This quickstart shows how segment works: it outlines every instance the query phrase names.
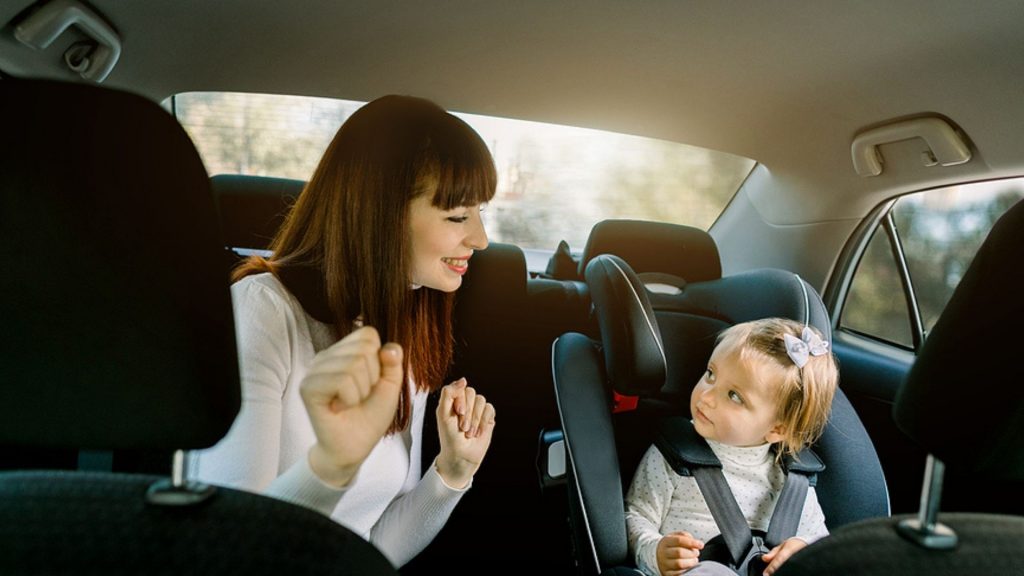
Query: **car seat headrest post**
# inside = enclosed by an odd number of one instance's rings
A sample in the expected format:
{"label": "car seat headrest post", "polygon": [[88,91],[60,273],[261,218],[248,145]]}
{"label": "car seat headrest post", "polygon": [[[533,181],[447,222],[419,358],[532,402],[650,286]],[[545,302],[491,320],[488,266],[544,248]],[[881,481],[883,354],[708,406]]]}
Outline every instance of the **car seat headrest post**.
{"label": "car seat headrest post", "polygon": [[187,476],[187,453],[182,450],[175,450],[172,457],[172,470],[170,479],[162,479],[150,485],[145,497],[147,503],[160,506],[191,506],[204,502],[216,493],[216,487],[199,482],[186,480]]}
{"label": "car seat headrest post", "polygon": [[947,526],[937,522],[937,517],[941,496],[944,472],[944,465],[942,461],[929,454],[927,458],[920,504],[920,509],[917,518],[902,520],[898,525],[898,531],[900,535],[924,548],[938,550],[950,550],[956,547],[958,543],[958,538],[955,532]]}

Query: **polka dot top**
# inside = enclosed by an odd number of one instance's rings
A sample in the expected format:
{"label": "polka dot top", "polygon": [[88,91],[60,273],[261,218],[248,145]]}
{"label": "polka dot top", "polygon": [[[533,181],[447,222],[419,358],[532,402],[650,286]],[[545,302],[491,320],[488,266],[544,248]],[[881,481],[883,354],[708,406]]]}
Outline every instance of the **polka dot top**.
{"label": "polka dot top", "polygon": [[[678,531],[685,531],[706,542],[720,533],[695,480],[675,473],[656,447],[651,446],[639,465],[626,498],[626,519],[630,550],[639,568],[647,574],[658,576],[656,553],[657,544],[663,535]],[[785,481],[785,475],[767,444],[751,447],[736,447],[708,441],[710,447],[722,463],[724,475],[742,512],[752,528],[766,531],[777,499]],[[829,534],[813,486],[808,492],[797,535],[809,543]]]}

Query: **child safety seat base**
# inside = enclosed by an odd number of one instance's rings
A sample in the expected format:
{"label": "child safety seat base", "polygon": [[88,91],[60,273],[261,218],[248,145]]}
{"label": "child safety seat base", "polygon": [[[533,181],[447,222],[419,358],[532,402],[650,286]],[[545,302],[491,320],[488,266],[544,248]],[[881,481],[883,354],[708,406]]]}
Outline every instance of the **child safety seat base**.
{"label": "child safety seat base", "polygon": [[767,532],[751,529],[734,497],[723,473],[722,465],[704,438],[699,435],[689,419],[679,416],[662,419],[656,429],[655,444],[668,463],[677,474],[694,478],[721,533],[706,544],[700,555],[700,561],[711,560],[724,564],[743,576],[762,574],[766,566],[761,557],[777,545],[796,534],[809,487],[815,484],[817,474],[826,467],[810,449],[805,448],[794,458],[788,456],[783,459],[783,468],[786,473],[786,481],[774,508]]}

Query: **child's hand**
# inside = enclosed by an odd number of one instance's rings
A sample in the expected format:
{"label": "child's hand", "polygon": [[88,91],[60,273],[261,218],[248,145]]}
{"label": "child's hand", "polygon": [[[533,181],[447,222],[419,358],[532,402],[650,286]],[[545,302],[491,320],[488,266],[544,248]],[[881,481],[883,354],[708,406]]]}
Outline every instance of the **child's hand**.
{"label": "child's hand", "polygon": [[700,550],[704,547],[704,543],[687,532],[674,532],[660,538],[656,550],[658,568],[662,576],[678,576],[698,564]]}
{"label": "child's hand", "polygon": [[762,560],[768,564],[764,572],[764,576],[770,576],[784,564],[794,553],[807,546],[806,542],[799,538],[790,538],[763,555]]}

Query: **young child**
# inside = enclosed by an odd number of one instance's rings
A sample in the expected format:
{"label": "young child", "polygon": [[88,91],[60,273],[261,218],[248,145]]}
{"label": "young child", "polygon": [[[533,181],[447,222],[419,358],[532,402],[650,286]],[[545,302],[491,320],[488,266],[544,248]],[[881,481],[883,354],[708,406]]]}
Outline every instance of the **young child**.
{"label": "young child", "polygon": [[[826,425],[838,379],[838,368],[827,344],[815,329],[787,319],[773,318],[737,324],[721,333],[705,372],[691,393],[690,408],[694,428],[707,442],[722,464],[725,478],[751,528],[766,531],[786,475],[779,463],[783,455],[795,454],[818,438]],[[676,474],[656,447],[650,447],[639,465],[626,499],[626,518],[630,549],[639,568],[648,575],[736,574],[724,565],[711,561],[697,562],[704,543],[721,533],[694,479]],[[788,539],[763,556],[769,576],[795,552],[828,533],[813,486],[808,491],[796,537]]]}

